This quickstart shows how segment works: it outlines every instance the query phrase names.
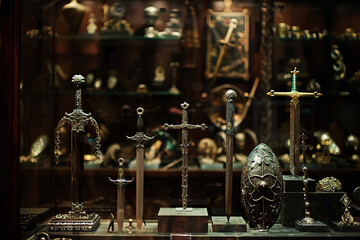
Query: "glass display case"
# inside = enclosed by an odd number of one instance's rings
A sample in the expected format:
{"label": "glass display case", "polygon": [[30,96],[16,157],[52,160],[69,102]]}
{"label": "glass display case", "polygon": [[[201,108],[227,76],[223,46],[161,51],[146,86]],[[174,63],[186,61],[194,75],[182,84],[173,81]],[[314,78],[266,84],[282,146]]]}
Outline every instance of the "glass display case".
{"label": "glass display case", "polygon": [[[333,228],[325,233],[303,232],[294,228],[294,221],[302,219],[304,211],[302,170],[293,174],[291,153],[300,156],[299,171],[306,157],[309,182],[309,192],[313,217],[330,226],[332,221],[339,221],[348,206],[355,221],[359,221],[360,200],[359,193],[360,154],[359,150],[360,90],[360,23],[360,4],[354,1],[275,1],[271,0],[219,1],[155,1],[81,0],[51,1],[39,0],[25,1],[17,0],[13,3],[3,2],[1,8],[14,14],[1,16],[2,24],[9,22],[19,27],[2,26],[2,39],[7,34],[12,43],[2,40],[2,65],[3,92],[9,107],[15,105],[12,111],[3,106],[2,113],[12,112],[4,126],[14,131],[6,134],[12,150],[6,150],[6,165],[12,170],[4,174],[4,178],[12,179],[16,188],[4,187],[5,192],[18,200],[15,207],[19,218],[10,222],[15,225],[21,239],[69,239],[152,238],[245,238],[284,237],[288,238],[347,237],[356,239],[360,233],[349,233]],[[275,225],[266,233],[259,232],[243,203],[245,183],[244,174],[252,150],[261,143],[265,143],[277,157],[281,171],[273,174],[283,187],[275,195],[281,197]],[[163,219],[159,210],[184,206],[184,195],[190,208],[206,209],[206,231],[195,230],[187,233],[175,230],[160,230]],[[239,228],[222,233],[215,227],[212,216],[226,216],[229,202],[227,194],[229,163],[227,100],[225,93],[229,89],[235,90],[234,106],[232,180],[230,208],[231,216],[242,216],[246,223],[245,232]],[[51,230],[49,223],[56,217],[83,211],[97,214],[96,226],[87,233]],[[295,82],[299,92],[315,92],[323,94],[318,98],[299,98],[301,106],[297,113],[292,108],[289,97],[270,97],[271,92],[289,92]],[[317,180],[335,176],[341,183],[341,188],[331,193],[315,187]],[[293,144],[300,132],[306,134],[313,149],[302,157],[299,142]],[[108,233],[112,223],[119,223],[118,208],[122,206],[124,229]],[[139,227],[139,206],[143,207],[144,228]],[[353,202],[347,205],[340,201],[345,192]],[[143,189],[143,203],[138,200],[139,183]],[[287,180],[292,174],[302,176],[294,183]],[[133,178],[134,182],[121,185],[118,180]],[[297,116],[300,120],[298,130],[291,129]],[[134,219],[134,231],[129,230],[129,219]],[[123,158],[123,171],[119,170],[119,158]],[[142,163],[143,175],[139,175],[139,158]],[[138,132],[151,138],[139,139]],[[185,220],[189,225],[202,220]],[[73,127],[83,125],[76,132]],[[61,124],[64,118],[70,124]],[[173,222],[171,226],[184,226]],[[98,135],[101,140],[98,152]],[[133,142],[129,136],[137,136]]]}

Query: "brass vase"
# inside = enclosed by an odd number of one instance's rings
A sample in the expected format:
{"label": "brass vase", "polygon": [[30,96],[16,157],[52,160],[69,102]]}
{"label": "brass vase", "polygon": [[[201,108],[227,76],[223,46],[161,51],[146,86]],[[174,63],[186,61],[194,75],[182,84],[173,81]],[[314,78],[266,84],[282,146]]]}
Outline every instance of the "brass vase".
{"label": "brass vase", "polygon": [[71,0],[71,2],[65,5],[64,6],[62,10],[63,12],[64,17],[68,25],[70,35],[77,35],[79,32],[79,28],[83,18],[84,17],[85,7],[77,2],[77,0]]}

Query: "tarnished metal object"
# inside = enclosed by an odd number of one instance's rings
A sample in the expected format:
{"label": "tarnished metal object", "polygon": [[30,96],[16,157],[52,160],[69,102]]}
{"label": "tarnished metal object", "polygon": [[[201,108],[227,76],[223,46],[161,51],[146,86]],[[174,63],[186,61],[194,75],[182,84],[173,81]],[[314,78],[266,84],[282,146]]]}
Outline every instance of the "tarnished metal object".
{"label": "tarnished metal object", "polygon": [[187,109],[189,106],[189,104],[185,102],[181,104],[182,112],[182,123],[177,125],[169,124],[165,123],[162,127],[162,129],[166,130],[173,129],[181,129],[182,131],[182,145],[181,143],[182,151],[182,185],[181,183],[182,191],[182,210],[186,210],[187,206],[188,188],[188,146],[189,148],[188,139],[188,130],[194,129],[198,129],[205,130],[207,127],[204,123],[200,125],[196,125],[190,124],[188,122],[188,116]]}
{"label": "tarnished metal object", "polygon": [[344,212],[341,218],[341,221],[337,224],[340,225],[349,225],[347,226],[354,225],[359,225],[359,222],[354,221],[354,219],[352,215],[351,215],[349,210],[350,206],[351,200],[346,193],[345,193],[343,197],[340,200],[344,206],[345,208]]}
{"label": "tarnished metal object", "polygon": [[319,191],[328,192],[332,192],[341,191],[342,185],[340,181],[337,178],[333,177],[326,177],[326,178],[319,180],[317,184],[316,185],[316,190]]}
{"label": "tarnished metal object", "polygon": [[301,145],[297,145],[295,146],[297,151],[302,150],[303,158],[303,170],[304,176],[303,174],[304,191],[305,211],[305,216],[301,221],[301,223],[311,224],[316,222],[314,220],[311,216],[310,209],[310,202],[308,192],[308,179],[307,175],[306,156],[306,151],[308,150],[312,150],[313,147],[311,145],[307,144],[306,143],[307,136],[303,133],[300,135]]}
{"label": "tarnished metal object", "polygon": [[85,83],[85,78],[80,75],[73,75],[72,82],[76,86],[75,101],[75,109],[70,114],[66,113],[62,118],[58,124],[56,131],[55,151],[56,163],[59,163],[60,147],[60,134],[62,127],[66,124],[71,124],[71,193],[72,207],[68,214],[59,214],[52,218],[49,223],[49,231],[92,231],[96,229],[99,224],[100,218],[96,213],[87,214],[83,209],[83,186],[84,164],[84,150],[85,126],[89,124],[94,128],[96,133],[95,144],[95,153],[98,159],[100,154],[100,132],[99,127],[95,119],[91,115],[91,113],[84,113],[81,106],[82,101],[81,98],[81,88]]}
{"label": "tarnished metal object", "polygon": [[119,164],[118,177],[116,180],[112,180],[109,176],[108,178],[110,182],[117,185],[117,214],[116,216],[117,220],[118,230],[122,230],[124,219],[124,213],[125,193],[125,186],[130,183],[134,181],[134,177],[130,180],[126,180],[125,177],[123,167],[124,160],[123,158],[119,158]]}
{"label": "tarnished metal object", "polygon": [[136,219],[138,229],[141,229],[143,221],[143,212],[144,190],[144,144],[155,137],[150,137],[144,134],[144,124],[142,116],[145,110],[140,106],[137,110],[138,119],[137,120],[137,131],[135,135],[131,137],[126,138],[137,142],[136,149]]}
{"label": "tarnished metal object", "polygon": [[271,149],[265,144],[261,143],[251,152],[243,169],[241,180],[241,199],[243,207],[249,219],[256,227],[260,231],[267,231],[272,227],[276,220],[280,211],[283,194],[283,180],[281,170],[278,159]]}
{"label": "tarnished metal object", "polygon": [[297,175],[300,169],[299,166],[299,151],[295,151],[295,146],[299,144],[300,138],[299,140],[300,130],[300,103],[299,98],[304,97],[313,97],[317,98],[323,95],[315,91],[314,93],[308,92],[297,92],[297,79],[296,75],[300,72],[295,67],[293,71],[291,71],[292,75],[292,86],[290,92],[276,92],[272,90],[266,94],[272,96],[283,96],[291,98],[290,105],[290,172],[295,176]]}
{"label": "tarnished metal object", "polygon": [[234,100],[236,99],[237,95],[235,91],[231,89],[226,91],[225,96],[227,102],[226,107],[226,166],[225,189],[225,210],[228,222],[231,216],[232,204],[232,198],[233,164],[233,153],[234,131],[234,121],[235,111]]}

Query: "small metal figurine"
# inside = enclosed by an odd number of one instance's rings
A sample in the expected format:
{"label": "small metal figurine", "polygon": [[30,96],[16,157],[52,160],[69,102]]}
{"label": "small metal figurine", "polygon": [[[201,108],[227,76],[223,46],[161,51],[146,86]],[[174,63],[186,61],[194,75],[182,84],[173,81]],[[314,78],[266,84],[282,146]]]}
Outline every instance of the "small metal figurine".
{"label": "small metal figurine", "polygon": [[110,221],[108,227],[107,232],[114,232],[114,223],[115,219],[113,214],[111,212],[110,217]]}
{"label": "small metal figurine", "polygon": [[310,205],[308,191],[308,179],[307,175],[306,156],[306,150],[311,150],[313,149],[312,145],[306,144],[306,141],[307,137],[303,132],[300,136],[301,141],[301,145],[296,145],[296,149],[298,152],[301,148],[302,152],[303,158],[303,170],[304,176],[303,174],[304,191],[305,211],[305,216],[301,221],[301,223],[311,224],[316,222],[314,220],[311,216],[310,211]]}
{"label": "small metal figurine", "polygon": [[189,104],[185,102],[181,104],[182,112],[182,123],[177,125],[169,124],[165,123],[162,127],[162,129],[166,130],[173,129],[181,129],[182,131],[182,144],[180,145],[182,148],[182,185],[181,183],[182,191],[182,210],[186,210],[187,206],[188,188],[188,146],[189,148],[188,139],[188,130],[194,129],[198,129],[205,130],[207,127],[204,123],[200,125],[196,125],[190,124],[188,122],[188,116],[187,109],[189,106]]}
{"label": "small metal figurine", "polygon": [[134,181],[134,177],[130,180],[126,180],[125,177],[123,167],[124,160],[123,158],[119,158],[119,162],[118,179],[114,180],[112,180],[109,176],[109,181],[117,185],[117,220],[118,230],[122,231],[124,219],[124,213],[125,193],[125,186],[130,183]]}
{"label": "small metal figurine", "polygon": [[290,92],[276,92],[272,90],[266,94],[272,96],[283,96],[291,98],[290,105],[290,171],[292,175],[296,176],[299,171],[299,151],[296,151],[295,146],[299,144],[300,122],[300,103],[299,98],[304,97],[313,97],[317,98],[323,95],[315,91],[313,93],[309,92],[297,92],[297,79],[296,77],[299,72],[295,67],[293,71],[291,71],[292,75],[292,87]]}
{"label": "small metal figurine", "polygon": [[236,92],[232,89],[230,89],[225,92],[226,102],[227,100],[226,107],[226,166],[225,189],[225,210],[228,222],[231,216],[232,206],[232,192],[233,170],[233,152],[234,130],[234,122],[235,110],[234,101],[237,96]]}
{"label": "small metal figurine", "polygon": [[136,149],[136,220],[138,229],[141,229],[143,221],[143,212],[144,190],[144,144],[155,137],[150,137],[144,134],[144,124],[142,114],[143,116],[144,110],[141,106],[137,110],[138,119],[137,120],[137,131],[135,135],[131,137],[126,138],[137,142]]}
{"label": "small metal figurine", "polygon": [[133,233],[132,232],[135,228],[132,224],[133,220],[131,219],[128,220],[129,224],[126,228],[127,229],[129,234]]}
{"label": "small metal figurine", "polygon": [[344,206],[345,208],[344,212],[341,218],[341,222],[338,223],[338,225],[359,225],[359,222],[355,222],[352,215],[351,215],[349,210],[350,206],[351,200],[346,193],[345,193],[343,197],[340,200]]}
{"label": "small metal figurine", "polygon": [[56,131],[55,151],[56,163],[59,163],[60,147],[60,132],[62,127],[66,124],[71,124],[71,193],[72,207],[68,214],[58,214],[50,220],[49,227],[49,231],[92,231],[96,229],[99,224],[100,218],[96,213],[87,214],[83,209],[83,186],[84,164],[84,150],[85,126],[89,124],[94,128],[96,133],[95,144],[95,152],[98,160],[100,153],[100,135],[99,127],[95,119],[91,115],[91,113],[84,113],[81,107],[81,88],[85,83],[85,78],[80,75],[73,75],[72,82],[76,86],[75,101],[75,109],[70,114],[66,112],[58,124]]}

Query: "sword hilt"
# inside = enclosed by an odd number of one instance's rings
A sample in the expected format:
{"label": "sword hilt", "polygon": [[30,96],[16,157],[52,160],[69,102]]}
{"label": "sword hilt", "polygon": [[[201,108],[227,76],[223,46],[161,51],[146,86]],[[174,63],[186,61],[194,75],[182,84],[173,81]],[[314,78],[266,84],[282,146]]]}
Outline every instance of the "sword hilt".
{"label": "sword hilt", "polygon": [[145,110],[141,107],[138,107],[136,112],[137,112],[138,117],[137,122],[137,131],[140,132],[144,132],[144,123],[142,115],[143,115],[144,111]]}
{"label": "sword hilt", "polygon": [[78,74],[80,75],[74,75],[72,79],[72,83],[74,83],[76,89],[75,96],[75,108],[77,109],[81,109],[82,100],[81,95],[81,89],[84,85],[85,83],[85,79],[82,75]]}

